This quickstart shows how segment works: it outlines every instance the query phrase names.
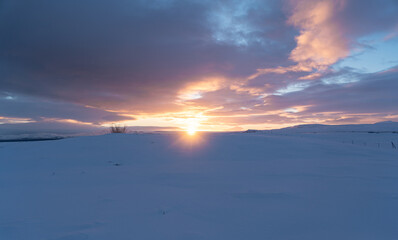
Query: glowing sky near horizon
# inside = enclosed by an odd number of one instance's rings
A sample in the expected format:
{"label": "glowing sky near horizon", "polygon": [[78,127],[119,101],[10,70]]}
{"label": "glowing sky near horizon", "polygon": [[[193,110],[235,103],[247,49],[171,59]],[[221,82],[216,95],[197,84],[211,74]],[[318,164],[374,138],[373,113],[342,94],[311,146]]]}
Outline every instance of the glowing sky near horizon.
{"label": "glowing sky near horizon", "polygon": [[0,2],[0,126],[27,128],[33,124],[43,129],[50,124],[65,125],[78,129],[109,125],[115,123],[142,128],[195,131],[220,131],[279,128],[298,124],[315,123],[331,124],[372,123],[380,121],[398,121],[398,34],[398,2],[393,0],[299,0],[185,1],[169,0],[147,1],[110,1],[106,0],[60,1],[41,0],[33,1],[18,1],[7,0]]}

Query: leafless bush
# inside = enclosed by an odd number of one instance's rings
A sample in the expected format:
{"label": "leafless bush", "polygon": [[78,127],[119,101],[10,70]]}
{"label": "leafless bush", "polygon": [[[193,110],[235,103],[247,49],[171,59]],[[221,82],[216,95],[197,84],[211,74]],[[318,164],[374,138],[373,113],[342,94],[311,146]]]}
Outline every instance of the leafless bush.
{"label": "leafless bush", "polygon": [[112,125],[110,128],[110,132],[113,133],[126,133],[127,131],[127,130],[126,126],[124,126]]}

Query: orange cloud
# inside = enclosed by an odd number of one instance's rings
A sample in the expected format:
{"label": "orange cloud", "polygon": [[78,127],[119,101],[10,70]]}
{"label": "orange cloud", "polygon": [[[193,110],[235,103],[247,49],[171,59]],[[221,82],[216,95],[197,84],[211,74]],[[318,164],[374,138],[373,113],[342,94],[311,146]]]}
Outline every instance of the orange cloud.
{"label": "orange cloud", "polygon": [[334,63],[341,58],[347,56],[348,52],[347,42],[343,35],[342,27],[334,18],[335,14],[344,7],[345,0],[325,0],[321,1],[317,0],[303,0],[299,1],[295,0],[290,2],[293,7],[293,13],[289,19],[288,23],[299,28],[300,30],[300,35],[296,37],[297,45],[295,49],[291,53],[290,58],[299,63],[307,65],[312,68],[324,68]]}
{"label": "orange cloud", "polygon": [[216,77],[209,77],[197,82],[189,83],[186,87],[179,91],[178,96],[179,100],[177,101],[184,101],[197,99],[201,98],[203,93],[210,92],[218,90],[222,87],[226,80],[224,78]]}
{"label": "orange cloud", "polygon": [[96,125],[90,122],[86,122],[80,121],[73,119],[69,119],[53,118],[42,118],[43,121],[51,122],[68,123],[82,125]]}
{"label": "orange cloud", "polygon": [[312,73],[307,76],[302,77],[299,79],[313,79],[322,75],[319,72],[327,71],[328,67],[349,54],[348,42],[343,33],[343,27],[335,18],[336,13],[342,9],[345,4],[345,0],[291,0],[289,5],[292,9],[292,13],[288,20],[288,24],[292,25],[300,29],[300,34],[296,37],[297,47],[291,51],[289,58],[297,63],[296,65],[285,67],[258,69],[256,73],[250,76],[248,81],[264,74],[273,73],[283,74],[289,72],[306,72],[317,71],[317,73]]}

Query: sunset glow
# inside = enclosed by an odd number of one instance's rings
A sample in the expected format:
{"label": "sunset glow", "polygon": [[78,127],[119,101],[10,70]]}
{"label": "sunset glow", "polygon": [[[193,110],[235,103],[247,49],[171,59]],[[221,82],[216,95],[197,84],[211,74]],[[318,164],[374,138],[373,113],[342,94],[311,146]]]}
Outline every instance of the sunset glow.
{"label": "sunset glow", "polygon": [[187,134],[192,136],[196,134],[196,129],[187,129]]}
{"label": "sunset glow", "polygon": [[38,4],[25,9],[24,4],[4,5],[6,14],[0,14],[2,37],[0,67],[3,71],[0,80],[0,124],[40,125],[44,130],[49,124],[87,130],[107,128],[113,124],[127,126],[134,130],[150,131],[154,130],[181,131],[192,134],[198,131],[240,131],[248,129],[270,129],[310,123],[331,124],[372,123],[382,121],[398,121],[398,110],[393,103],[397,102],[398,50],[398,3],[394,1],[372,4],[362,1],[333,0],[233,1],[218,4],[212,1],[191,1],[177,2],[165,0],[160,2],[131,1],[108,4],[101,2],[95,7],[88,3],[80,3],[79,11],[64,2],[49,4],[44,9]]}

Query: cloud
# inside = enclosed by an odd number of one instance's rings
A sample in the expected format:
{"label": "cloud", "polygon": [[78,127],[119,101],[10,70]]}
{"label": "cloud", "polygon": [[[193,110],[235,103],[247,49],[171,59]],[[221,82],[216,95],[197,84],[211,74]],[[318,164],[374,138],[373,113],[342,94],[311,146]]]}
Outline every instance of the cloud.
{"label": "cloud", "polygon": [[[235,78],[241,77],[254,70],[259,63],[267,63],[267,54],[275,60],[284,47],[275,34],[267,36],[268,30],[258,30],[250,36],[264,40],[264,44],[254,44],[242,49],[232,44],[217,41],[213,38],[214,30],[207,20],[210,14],[218,14],[214,11],[212,2],[182,1],[166,1],[161,5],[145,1],[127,1],[119,2],[103,1],[75,1],[59,2],[40,0],[34,2],[28,1],[4,1],[3,12],[0,16],[1,46],[1,66],[4,70],[0,82],[4,91],[26,94],[66,101],[108,109],[136,112],[159,113],[166,109],[181,110],[174,102],[180,90],[186,86],[187,82],[216,75]],[[268,15],[258,13],[263,9],[259,7],[250,10],[253,15],[265,19],[276,16],[283,17],[281,10]],[[284,29],[283,22],[268,26],[269,32]],[[257,24],[257,17],[244,16],[250,19],[248,25]],[[230,8],[238,8],[238,4],[230,2]]]}
{"label": "cloud", "polygon": [[321,82],[315,83],[303,91],[299,91],[286,94],[282,96],[270,96],[265,99],[269,104],[259,108],[278,109],[284,109],[293,107],[297,105],[308,106],[304,110],[292,115],[302,119],[307,119],[332,122],[351,117],[360,117],[364,121],[378,121],[384,118],[392,118],[397,119],[398,113],[395,104],[398,100],[398,98],[395,92],[398,87],[397,81],[398,75],[395,67],[389,71],[371,74],[357,74],[359,81],[344,83],[333,84]]}
{"label": "cloud", "polygon": [[44,100],[36,97],[29,97],[22,95],[14,95],[12,99],[2,98],[0,96],[0,112],[3,116],[10,117],[27,118],[34,121],[38,121],[44,118],[67,119],[73,119],[82,122],[87,122],[95,124],[99,124],[107,122],[126,120],[133,120],[133,117],[121,115],[117,113],[82,105],[66,102]]}
{"label": "cloud", "polygon": [[[271,73],[284,74],[290,72],[302,72],[325,71],[331,65],[335,63],[340,59],[346,57],[349,53],[349,40],[346,36],[344,27],[342,23],[336,20],[339,11],[343,9],[345,5],[345,0],[305,0],[295,1],[291,0],[288,5],[291,13],[287,23],[299,29],[299,35],[295,37],[296,42],[296,46],[291,52],[289,57],[295,64],[287,67],[281,66],[273,68],[268,68],[258,69],[256,73],[252,75],[248,78],[249,81],[262,75]],[[319,78],[322,74],[318,72],[314,72],[298,78],[302,80]]]}
{"label": "cloud", "polygon": [[219,90],[226,81],[227,80],[221,77],[208,77],[203,80],[188,83],[186,87],[180,90],[178,94],[178,97],[182,102],[188,100],[192,100],[202,98],[202,94]]}
{"label": "cloud", "polygon": [[[265,96],[275,94],[298,85],[308,85],[306,81],[311,80],[321,80],[329,75],[339,73],[333,67],[334,64],[349,56],[352,50],[356,48],[359,44],[359,38],[370,33],[388,31],[387,37],[396,31],[396,26],[394,22],[398,21],[398,17],[392,13],[394,9],[398,9],[398,2],[388,1],[384,4],[378,4],[377,1],[370,0],[366,1],[324,0],[303,0],[299,1],[287,1],[286,11],[289,16],[286,23],[295,27],[300,31],[295,38],[296,42],[296,46],[289,52],[289,59],[293,62],[286,62],[288,66],[282,65],[269,68],[259,68],[255,73],[233,85],[233,88],[240,92],[244,91],[256,96]],[[381,26],[380,21],[373,21],[371,17],[372,12],[384,19],[385,24]],[[358,9],[363,9],[363,11],[358,11]]]}
{"label": "cloud", "polygon": [[[289,124],[300,121],[323,121],[332,115],[325,112],[341,111],[343,98],[350,102],[346,106],[354,106],[356,101],[348,91],[346,97],[337,93],[352,86],[360,86],[354,81],[367,82],[368,77],[380,79],[378,75],[358,75],[354,69],[335,69],[334,64],[347,57],[360,43],[359,38],[380,32],[387,36],[396,28],[398,3],[393,0],[380,1],[372,0],[333,1],[329,0],[283,1],[270,0],[220,1],[167,1],[109,1],[105,0],[61,1],[42,0],[32,1],[17,1],[5,0],[0,2],[0,115],[5,119],[26,119],[30,121],[75,121],[79,123],[104,124],[118,121],[153,126],[153,121],[169,127],[167,118],[180,127],[189,119],[197,117],[209,128],[231,129],[245,124],[245,114],[247,123],[260,124],[264,116]],[[383,105],[376,113],[377,106],[385,103],[376,100],[366,111],[365,107],[351,108],[356,115],[360,108],[363,114],[390,114]],[[301,106],[312,106],[298,112],[284,112],[289,108],[298,108]],[[365,89],[349,88],[358,94],[358,98],[367,93]],[[231,126],[223,126],[215,117],[223,117]],[[346,120],[356,120],[356,116],[346,116]],[[317,111],[324,116],[311,116]],[[328,94],[339,98],[327,98]]]}
{"label": "cloud", "polygon": [[44,137],[63,136],[67,136],[83,134],[91,134],[106,133],[108,130],[99,126],[88,125],[84,125],[66,122],[46,121],[41,122],[35,122],[15,124],[9,123],[4,124],[0,124],[0,129],[1,139],[9,139],[25,137],[28,138]]}
{"label": "cloud", "polygon": [[[352,72],[352,69],[346,69],[338,73],[330,74],[326,81],[310,81],[305,88],[294,91],[287,91],[283,94],[276,95],[271,94],[257,100],[257,102],[250,102],[251,97],[247,96],[237,104],[245,108],[239,108],[233,105],[231,108],[214,110],[208,114],[209,118],[208,124],[215,122],[221,125],[230,126],[239,126],[245,128],[275,128],[299,124],[316,123],[331,124],[366,123],[371,123],[388,120],[394,121],[398,121],[398,112],[395,105],[398,100],[396,93],[398,73],[398,67],[396,67],[385,71],[371,74]],[[351,80],[355,77],[355,81]]]}
{"label": "cloud", "polygon": [[335,18],[345,5],[345,1],[341,0],[334,0],[310,1],[291,1],[291,4],[294,10],[288,21],[288,23],[300,29],[300,34],[296,37],[297,45],[295,49],[291,52],[290,58],[297,63],[303,70],[308,69],[322,69],[334,63],[340,59],[348,55],[349,51],[348,45],[348,41],[345,36],[344,27],[335,20]]}
{"label": "cloud", "polygon": [[32,122],[32,120],[28,118],[22,118],[10,117],[0,116],[0,124],[6,124],[21,123],[25,123]]}

